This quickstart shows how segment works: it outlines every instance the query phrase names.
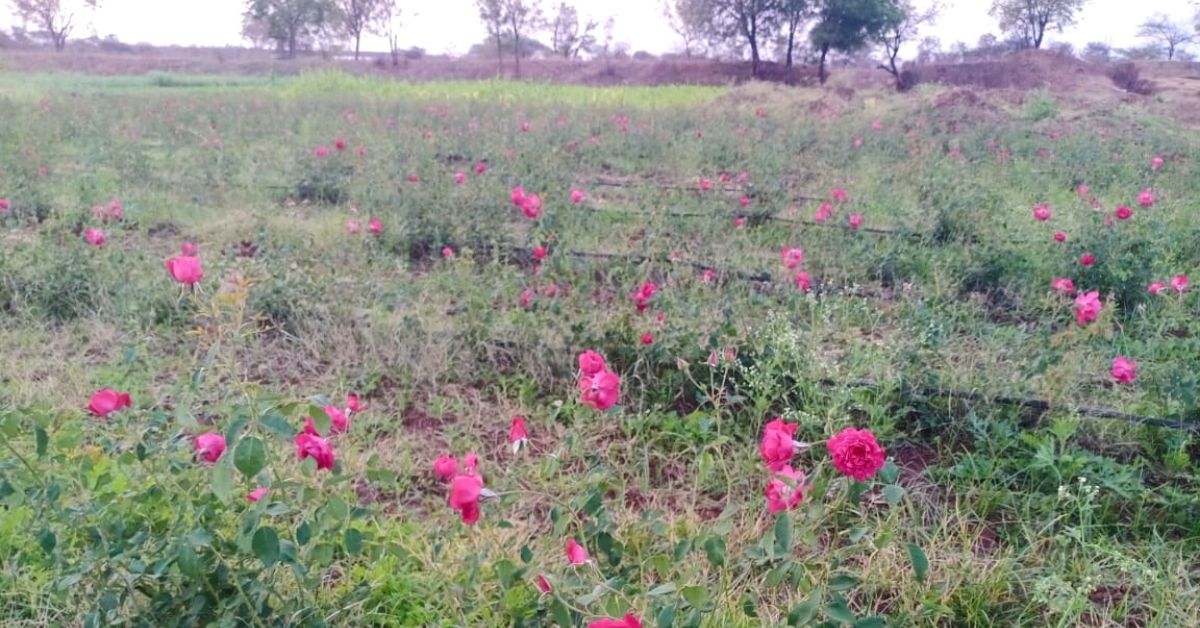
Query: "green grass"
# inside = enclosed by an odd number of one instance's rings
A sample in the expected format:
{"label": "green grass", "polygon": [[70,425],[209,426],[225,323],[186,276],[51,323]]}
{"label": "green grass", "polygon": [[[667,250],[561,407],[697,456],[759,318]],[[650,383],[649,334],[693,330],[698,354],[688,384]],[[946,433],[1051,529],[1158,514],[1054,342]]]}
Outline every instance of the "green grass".
{"label": "green grass", "polygon": [[[317,72],[290,78],[1,76],[0,192],[13,206],[0,227],[0,604],[5,624],[492,625],[570,625],[633,611],[648,625],[1188,625],[1199,611],[1196,434],[1086,416],[1085,406],[1198,424],[1196,294],[1150,295],[1145,284],[1183,273],[1200,276],[1196,132],[1125,106],[1078,119],[1050,95],[984,109],[945,105],[943,92],[833,94],[772,88],[589,88],[494,81],[411,84]],[[763,424],[778,415],[798,424],[796,438],[816,445],[792,458],[814,485],[799,509],[768,514],[758,442]],[[339,463],[332,474],[296,460],[292,439],[308,414],[357,390],[369,405],[333,443]],[[446,488],[429,471],[435,456],[476,452],[492,499],[474,527],[446,508]],[[847,426],[871,428],[891,459],[879,476],[857,485],[837,474],[821,441]],[[603,414],[578,404],[576,354],[597,349],[622,376],[621,406]],[[1049,281],[1064,275],[1108,300],[1097,322],[1081,328]],[[206,276],[194,292],[172,283],[163,264],[186,240],[198,244]],[[93,391],[107,387],[130,392],[134,407],[102,422],[83,413]],[[195,462],[191,437],[206,430],[225,434],[230,451],[213,467]],[[815,293],[800,293],[778,252],[802,245]],[[543,195],[543,217],[529,222],[508,200],[514,185]],[[834,186],[851,195],[830,226],[808,220]],[[507,441],[510,418],[528,417],[531,447],[514,456]],[[1108,365],[1122,353],[1140,364],[1134,384],[1113,384]],[[585,544],[595,564],[569,567],[562,547],[569,536]],[[648,279],[661,287],[645,314],[636,312],[629,294]],[[1048,400],[1046,412],[985,401],[1000,396]],[[91,209],[119,198],[123,220],[103,222]],[[1120,203],[1134,207],[1134,220],[1107,226],[1103,220]],[[853,211],[882,233],[839,228]],[[89,247],[81,233],[96,226],[108,234],[104,248]],[[1053,206],[1052,221],[1038,224],[1029,211],[1039,201]],[[1075,193],[1084,182],[1104,205],[1096,212]],[[536,273],[529,250],[542,244],[551,250]],[[1159,197],[1151,209],[1134,204],[1145,186]],[[243,495],[260,484],[271,492],[255,505]],[[553,583],[554,595],[538,594],[538,574]],[[383,220],[382,235],[365,233],[371,216]],[[1169,157],[1161,172],[1148,170],[1153,154]],[[699,194],[699,178],[712,178],[719,189]],[[1090,270],[1077,263],[1086,250],[1099,258]]]}

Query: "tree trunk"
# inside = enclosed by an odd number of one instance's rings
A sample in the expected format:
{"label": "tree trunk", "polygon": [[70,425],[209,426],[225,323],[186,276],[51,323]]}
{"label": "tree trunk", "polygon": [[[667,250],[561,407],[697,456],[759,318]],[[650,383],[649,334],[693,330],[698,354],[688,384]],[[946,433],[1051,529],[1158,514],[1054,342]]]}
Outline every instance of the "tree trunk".
{"label": "tree trunk", "polygon": [[1168,46],[1168,61],[1172,61],[1174,53],[1175,47],[1174,43],[1169,43]]}
{"label": "tree trunk", "polygon": [[829,49],[829,45],[822,45],[819,63],[819,76],[820,84],[824,85],[828,77],[826,70],[826,60]]}
{"label": "tree trunk", "polygon": [[785,64],[789,74],[793,67],[793,57],[795,33],[796,28],[795,25],[790,25],[788,35],[786,53],[786,60]]}
{"label": "tree trunk", "polygon": [[757,40],[756,36],[752,35],[748,37],[751,49],[752,61],[752,78],[758,78],[760,61]]}
{"label": "tree trunk", "polygon": [[497,64],[498,62],[497,77],[499,77],[502,73],[502,41],[501,36],[497,30],[496,40],[497,52]]}
{"label": "tree trunk", "polygon": [[514,28],[514,51],[515,73],[515,77],[519,80],[521,75],[520,64],[521,51],[520,50],[520,39],[519,34]]}
{"label": "tree trunk", "polygon": [[360,49],[361,33],[357,33],[355,36],[355,55],[354,57],[357,62],[360,57]]}

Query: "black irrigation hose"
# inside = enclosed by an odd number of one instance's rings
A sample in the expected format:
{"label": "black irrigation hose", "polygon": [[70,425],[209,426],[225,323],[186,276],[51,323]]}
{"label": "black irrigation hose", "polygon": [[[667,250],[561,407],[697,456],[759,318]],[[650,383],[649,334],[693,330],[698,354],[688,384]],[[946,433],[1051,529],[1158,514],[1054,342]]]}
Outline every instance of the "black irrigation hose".
{"label": "black irrigation hose", "polygon": [[[922,240],[926,237],[919,233],[868,227],[853,228],[839,223],[833,223],[787,218],[764,212],[739,213],[735,214],[714,214],[698,212],[684,212],[666,211],[662,215],[673,218],[698,218],[703,219],[724,218],[729,219],[744,218],[750,222],[760,222],[771,221],[808,227],[860,232],[908,239],[916,241]],[[632,216],[646,216],[650,213],[633,210],[615,209],[599,209],[593,208],[590,213],[597,214],[616,214]]]}
{"label": "black irrigation hose", "polygon": [[[561,255],[583,259],[599,259],[622,260],[635,265],[650,262],[659,264],[690,267],[701,272],[710,270],[716,273],[719,278],[731,278],[752,283],[765,284],[779,283],[774,276],[766,272],[753,273],[707,265],[696,261],[647,256],[643,255],[587,251],[575,251],[568,250],[557,252]],[[842,296],[879,297],[878,293],[860,288],[853,291],[837,289],[814,284],[809,292],[816,295],[831,294]],[[532,258],[532,250],[520,247],[513,247],[509,251],[512,260],[527,260]]]}
{"label": "black irrigation hose", "polygon": [[[976,392],[922,386],[907,389],[922,397],[959,399],[978,404],[1002,405],[1046,413],[1056,408],[1048,400],[1001,395],[989,396]],[[1071,407],[1080,416],[1098,419],[1114,420],[1135,424],[1172,429],[1200,432],[1200,422],[1170,419],[1127,413],[1108,408],[1088,405]],[[622,260],[635,264],[650,262],[689,266],[698,270],[718,270],[714,267],[691,261],[656,258],[640,255],[626,255],[614,253],[581,251],[562,251],[559,253],[578,258]],[[818,383],[827,387],[870,389],[877,391],[881,388],[880,384],[865,380],[842,382],[822,378]],[[774,283],[774,278],[767,273],[749,273],[725,270],[717,274],[759,283]],[[517,259],[530,259],[533,251],[515,246],[510,252]],[[859,291],[855,293],[847,292],[836,293],[845,296],[879,296]],[[814,288],[813,294],[835,293],[832,291]]]}
{"label": "black irrigation hose", "polygon": [[[628,189],[637,187],[634,183],[597,179],[591,185],[601,187],[611,187]],[[690,186],[684,186],[676,184],[670,184],[654,183],[657,188],[661,190],[672,190],[689,191],[694,192],[696,196],[701,196],[705,193]],[[726,186],[712,188],[711,192],[731,194],[747,193],[746,188],[741,188]],[[829,199],[804,195],[797,195],[792,197],[795,200],[824,202]],[[642,183],[653,183],[647,180]]]}
{"label": "black irrigation hose", "polygon": [[[1056,409],[1049,401],[1041,399],[1007,396],[1006,395],[990,396],[975,392],[936,388],[925,386],[907,389],[921,397],[958,399],[980,404],[1002,405],[1035,411],[1040,414]],[[1171,419],[1126,413],[1108,408],[1086,405],[1067,407],[1082,417],[1122,421],[1127,423],[1174,429],[1200,432],[1200,422]],[[863,380],[840,382],[823,378],[819,383],[827,387],[833,387],[867,389],[878,391],[882,386],[874,382]]]}

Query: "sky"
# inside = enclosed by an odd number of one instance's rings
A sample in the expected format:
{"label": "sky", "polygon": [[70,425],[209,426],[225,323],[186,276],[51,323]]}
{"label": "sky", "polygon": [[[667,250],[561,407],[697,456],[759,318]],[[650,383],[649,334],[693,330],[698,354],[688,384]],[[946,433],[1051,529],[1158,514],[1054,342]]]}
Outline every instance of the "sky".
{"label": "sky", "polygon": [[[246,0],[102,0],[102,8],[81,21],[75,36],[114,35],[123,42],[210,46],[245,45],[240,36],[241,18]],[[1156,14],[1165,14],[1189,25],[1200,5],[1200,0],[1090,0],[1078,23],[1062,32],[1047,33],[1048,42],[1066,41],[1078,47],[1097,40],[1118,48],[1144,44],[1136,35],[1137,25]],[[474,0],[399,0],[403,10],[400,32],[402,47],[417,46],[432,54],[460,54],[484,38],[485,32],[478,19]],[[603,23],[608,17],[614,17],[614,41],[627,43],[632,51],[643,50],[656,54],[678,50],[681,44],[662,16],[661,0],[572,0],[582,14]],[[939,37],[945,48],[958,40],[973,45],[982,34],[999,32],[995,21],[987,15],[991,0],[942,0],[943,9],[937,22],[921,32]],[[386,51],[386,39],[368,36],[363,43],[364,50]],[[17,19],[0,9],[0,28],[12,27]],[[548,13],[560,0],[541,0]],[[0,0],[0,7],[8,7],[8,0]],[[915,0],[920,7],[931,0]]]}

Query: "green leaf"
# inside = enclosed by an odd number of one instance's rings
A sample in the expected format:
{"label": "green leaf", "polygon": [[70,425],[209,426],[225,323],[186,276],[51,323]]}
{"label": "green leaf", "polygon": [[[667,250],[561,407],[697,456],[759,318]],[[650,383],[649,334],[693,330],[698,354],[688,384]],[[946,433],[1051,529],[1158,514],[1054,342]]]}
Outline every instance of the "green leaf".
{"label": "green leaf", "polygon": [[859,581],[855,576],[848,574],[835,574],[829,581],[828,585],[830,590],[835,591],[843,591],[848,590],[858,585]]}
{"label": "green leaf", "polygon": [[557,625],[564,628],[573,628],[574,624],[571,612],[561,599],[555,597],[551,603],[551,612]]}
{"label": "green leaf", "polygon": [[677,586],[673,583],[664,583],[652,589],[648,592],[648,596],[655,597],[674,594],[677,590]]}
{"label": "green leaf", "polygon": [[223,461],[213,466],[211,485],[213,494],[223,502],[228,503],[231,499],[233,487],[233,469]]}
{"label": "green leaf", "polygon": [[347,553],[351,555],[357,555],[362,551],[363,539],[363,535],[361,531],[355,528],[347,528],[344,535],[344,542]]}
{"label": "green leaf", "polygon": [[682,561],[685,556],[690,553],[693,547],[693,541],[690,537],[676,544],[673,554],[675,561],[678,562]]}
{"label": "green leaf", "polygon": [[822,602],[822,596],[820,590],[816,590],[808,598],[797,603],[789,612],[787,618],[787,622],[789,626],[809,626],[817,616]]}
{"label": "green leaf", "polygon": [[709,561],[713,566],[718,567],[724,566],[726,554],[726,546],[723,538],[719,536],[711,536],[704,542],[704,550]]}
{"label": "green leaf", "polygon": [[45,553],[52,555],[57,544],[57,539],[55,533],[48,529],[44,529],[38,536],[38,543]]}
{"label": "green leaf", "polygon": [[918,545],[911,543],[907,543],[907,549],[912,563],[915,576],[918,582],[925,582],[930,567],[928,559],[924,551]]}
{"label": "green leaf", "polygon": [[532,551],[528,545],[523,545],[520,550],[520,557],[522,561],[527,564],[533,561],[534,556]]}
{"label": "green leaf", "polygon": [[887,503],[892,507],[897,506],[901,501],[905,495],[905,490],[903,487],[893,484],[889,484],[883,487],[883,494]]}
{"label": "green leaf", "polygon": [[880,471],[880,478],[886,483],[890,484],[895,483],[899,475],[899,469],[893,460],[888,459]]}
{"label": "green leaf", "polygon": [[507,589],[512,587],[518,575],[518,570],[511,561],[504,559],[494,564],[493,569],[503,588]]}
{"label": "green leaf", "polygon": [[886,624],[884,618],[880,616],[871,616],[859,620],[853,624],[854,628],[884,628]]}
{"label": "green leaf", "polygon": [[206,529],[198,528],[188,534],[185,539],[190,545],[204,547],[210,545],[213,540],[213,536],[211,532]]}
{"label": "green leaf", "polygon": [[347,504],[340,497],[334,496],[329,501],[326,506],[326,516],[323,521],[335,524],[327,527],[334,529],[347,519],[349,513]]}
{"label": "green leaf", "polygon": [[254,478],[266,465],[266,450],[262,442],[254,436],[248,436],[240,440],[234,451],[234,464],[241,473],[248,478]]}
{"label": "green leaf", "polygon": [[582,607],[590,606],[611,590],[604,584],[598,584],[590,592],[579,597],[577,601],[577,604]]}
{"label": "green leaf", "polygon": [[291,441],[297,433],[296,428],[280,415],[273,413],[269,413],[262,416],[259,421],[264,428],[282,439]]}
{"label": "green leaf", "polygon": [[659,628],[673,628],[675,617],[677,611],[676,606],[672,604],[661,609],[657,615],[656,620]]}
{"label": "green leaf", "polygon": [[708,610],[711,606],[711,602],[710,595],[705,587],[697,586],[688,586],[681,589],[681,594],[685,601],[693,608],[702,611]]}
{"label": "green leaf", "polygon": [[199,561],[199,557],[189,544],[182,544],[177,551],[175,557],[176,563],[182,573],[189,577],[197,577],[201,573]]}
{"label": "green leaf", "polygon": [[744,615],[751,618],[757,618],[757,599],[750,595],[746,595],[742,601],[741,608]]}
{"label": "green leaf", "polygon": [[49,441],[47,433],[42,427],[35,427],[36,453],[37,457],[40,458],[44,457],[47,451]]}
{"label": "green leaf", "polygon": [[251,546],[254,554],[258,558],[263,562],[264,566],[269,568],[277,562],[279,558],[280,550],[279,538],[275,530],[270,527],[260,527],[253,535]]}
{"label": "green leaf", "polygon": [[309,413],[313,420],[314,427],[319,434],[328,436],[331,425],[331,419],[321,406],[314,405],[309,406]]}
{"label": "green leaf", "polygon": [[791,517],[785,512],[778,515],[774,526],[774,550],[775,556],[779,557],[790,556],[793,548],[793,523]]}
{"label": "green leaf", "polygon": [[593,491],[583,506],[582,510],[589,516],[594,516],[599,512],[603,505],[603,497],[600,491]]}
{"label": "green leaf", "polygon": [[312,548],[310,555],[310,560],[313,565],[323,567],[328,565],[332,562],[335,548],[331,543],[319,543]]}
{"label": "green leaf", "polygon": [[830,618],[837,622],[845,624],[853,624],[856,619],[854,614],[849,608],[845,598],[836,593],[833,599],[826,607],[825,612]]}
{"label": "green leaf", "polygon": [[302,522],[298,527],[296,531],[296,541],[298,545],[303,546],[307,544],[311,540],[312,534],[312,530],[310,524],[307,522]]}
{"label": "green leaf", "polygon": [[764,582],[767,587],[774,587],[780,584],[787,576],[793,563],[789,561],[774,567],[768,574]]}

